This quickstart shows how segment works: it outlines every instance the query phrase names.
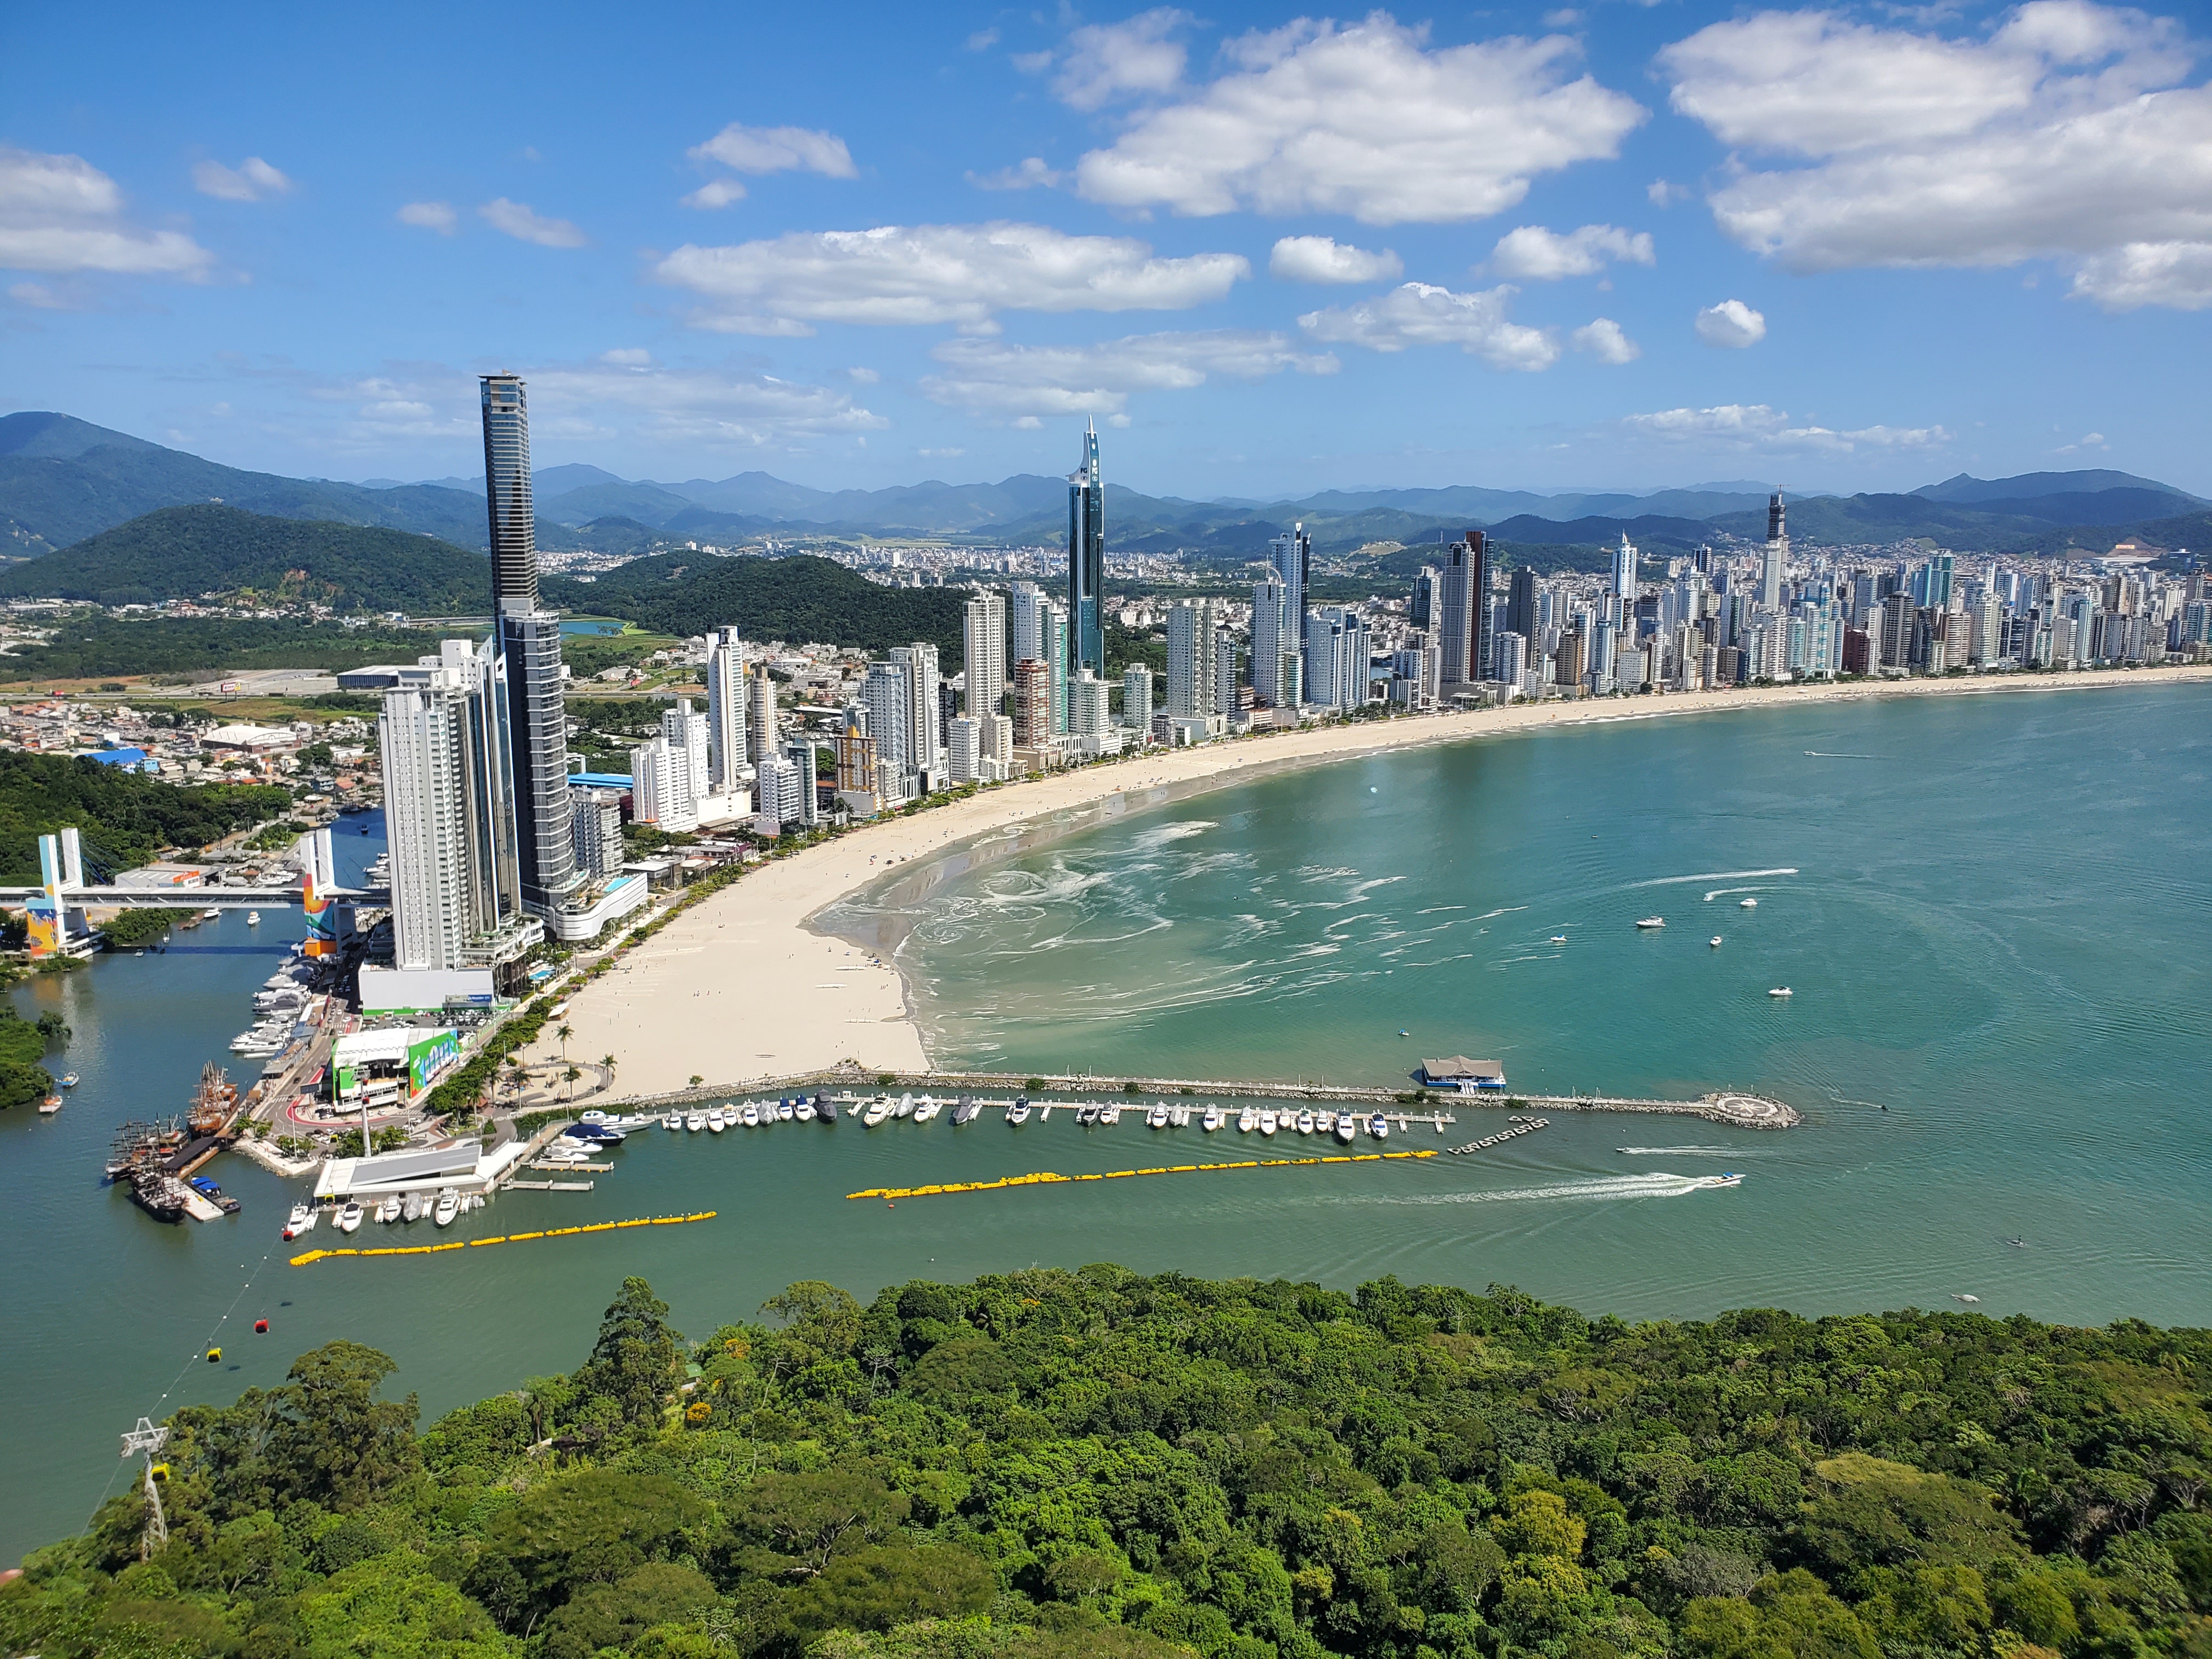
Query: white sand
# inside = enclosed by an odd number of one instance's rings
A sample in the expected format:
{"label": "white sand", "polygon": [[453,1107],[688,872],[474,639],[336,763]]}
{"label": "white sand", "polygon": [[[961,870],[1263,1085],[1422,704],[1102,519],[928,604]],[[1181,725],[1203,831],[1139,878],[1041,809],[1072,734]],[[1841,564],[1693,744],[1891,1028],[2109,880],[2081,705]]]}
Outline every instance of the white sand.
{"label": "white sand", "polygon": [[[817,1072],[849,1060],[869,1070],[917,1073],[931,1065],[898,973],[859,948],[813,931],[811,917],[899,864],[1026,821],[1064,815],[1081,823],[1195,787],[1234,782],[1274,769],[1542,727],[1902,696],[1975,696],[2019,690],[2160,686],[2212,681],[2212,665],[2167,669],[1893,681],[1516,705],[1493,710],[1354,725],[1332,725],[1176,750],[1159,750],[994,788],[957,804],[872,823],[760,868],[683,915],[568,1002],[569,1053],[590,1059],[612,1053],[622,1096],[650,1096],[684,1090],[694,1073],[718,1090]],[[558,1046],[544,1040],[528,1055],[532,1063],[553,1060]]]}

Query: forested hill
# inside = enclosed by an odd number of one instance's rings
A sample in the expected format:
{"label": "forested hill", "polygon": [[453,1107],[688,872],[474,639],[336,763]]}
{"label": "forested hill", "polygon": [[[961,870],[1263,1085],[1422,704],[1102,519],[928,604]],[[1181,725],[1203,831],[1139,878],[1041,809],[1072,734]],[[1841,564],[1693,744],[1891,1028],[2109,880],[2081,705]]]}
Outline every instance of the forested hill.
{"label": "forested hill", "polygon": [[514,1659],[1043,1659],[1085,1656],[1410,1659],[2204,1659],[2212,1645],[2212,1515],[2205,1512],[2212,1337],[2124,1322],[2105,1331],[1920,1312],[1808,1321],[1755,1310],[1703,1324],[1590,1320],[1510,1291],[1212,1282],[1097,1267],[888,1289],[866,1307],[825,1284],[795,1284],[748,1322],[684,1345],[643,1280],[626,1279],[581,1367],[452,1413],[418,1436],[414,1401],[379,1398],[392,1362],[349,1342],[304,1355],[283,1387],[172,1418],[166,1547],[140,1565],[141,1499],[109,1499],[86,1535],[39,1552],[0,1593],[0,1650],[11,1655]]}
{"label": "forested hill", "polygon": [[540,583],[546,603],[566,611],[623,617],[654,631],[686,638],[711,628],[736,627],[745,638],[859,647],[877,653],[919,641],[937,644],[944,673],[954,673],[962,662],[964,589],[890,589],[832,561],[808,555],[777,558],[724,557],[688,552],[635,559],[586,583],[551,577]]}
{"label": "forested hill", "polygon": [[64,598],[113,605],[198,598],[209,593],[291,601],[312,599],[343,611],[403,611],[416,614],[483,614],[490,606],[489,564],[483,555],[427,536],[386,528],[258,515],[233,507],[207,504],[162,508],[0,574],[0,597]]}

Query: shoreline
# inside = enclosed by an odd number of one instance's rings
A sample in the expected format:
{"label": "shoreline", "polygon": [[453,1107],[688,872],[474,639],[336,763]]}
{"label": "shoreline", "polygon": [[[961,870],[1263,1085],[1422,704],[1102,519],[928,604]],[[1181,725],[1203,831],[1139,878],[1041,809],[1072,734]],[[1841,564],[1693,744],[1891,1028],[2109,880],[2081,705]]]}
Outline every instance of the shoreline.
{"label": "shoreline", "polygon": [[[763,867],[673,920],[607,975],[571,994],[565,1016],[576,1052],[614,1055],[624,1099],[692,1091],[733,1092],[782,1079],[849,1072],[936,1076],[905,977],[890,956],[904,927],[890,920],[872,930],[875,943],[824,930],[823,914],[911,860],[921,867],[884,887],[909,907],[949,879],[1117,816],[1272,775],[1407,749],[1553,729],[1725,712],[1911,697],[2212,684],[2212,664],[2161,668],[1811,684],[1620,699],[1511,704],[1492,709],[1310,727],[1177,750],[1146,750],[1126,759],[1020,781],[908,817],[887,817]],[[532,1065],[557,1059],[560,1046],[546,1036],[525,1051]]]}

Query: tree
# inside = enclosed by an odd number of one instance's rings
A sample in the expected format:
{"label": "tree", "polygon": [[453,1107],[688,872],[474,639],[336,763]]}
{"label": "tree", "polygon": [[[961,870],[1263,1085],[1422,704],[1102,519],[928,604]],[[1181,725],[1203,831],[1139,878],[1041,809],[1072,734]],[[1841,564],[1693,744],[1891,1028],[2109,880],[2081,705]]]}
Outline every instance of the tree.
{"label": "tree", "polygon": [[554,1034],[565,1058],[566,1043],[574,1035],[573,1027],[564,1023],[557,1027]]}
{"label": "tree", "polygon": [[611,1401],[623,1421],[636,1426],[659,1422],[665,1397],[673,1385],[682,1337],[666,1323],[667,1304],[654,1297],[646,1279],[634,1276],[623,1279],[619,1295],[606,1311],[591,1356],[577,1374],[577,1384],[585,1393]]}
{"label": "tree", "polygon": [[568,1086],[568,1098],[572,1102],[574,1097],[574,1083],[580,1079],[582,1074],[578,1067],[571,1065],[565,1067],[562,1074],[564,1082]]}
{"label": "tree", "polygon": [[911,1504],[871,1475],[835,1469],[795,1474],[766,1474],[744,1492],[732,1516],[740,1532],[757,1539],[776,1559],[759,1561],[760,1568],[811,1577],[823,1571],[835,1555],[884,1538],[908,1516]]}
{"label": "tree", "polygon": [[380,1383],[398,1368],[391,1357],[363,1345],[340,1340],[301,1356],[293,1364],[284,1385],[272,1393],[268,1419],[268,1460],[280,1486],[295,1501],[304,1499],[340,1510],[361,1505],[418,1465],[420,1453],[413,1434],[418,1404],[411,1393],[403,1402],[375,1398]]}

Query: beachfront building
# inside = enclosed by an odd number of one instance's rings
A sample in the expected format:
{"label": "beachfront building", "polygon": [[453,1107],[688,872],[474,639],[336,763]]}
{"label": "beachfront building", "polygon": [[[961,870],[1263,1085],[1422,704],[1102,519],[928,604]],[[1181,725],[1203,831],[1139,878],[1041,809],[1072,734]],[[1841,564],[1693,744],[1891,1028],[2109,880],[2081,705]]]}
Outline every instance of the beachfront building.
{"label": "beachfront building", "polygon": [[1218,713],[1218,679],[1216,659],[1219,629],[1217,604],[1212,599],[1177,601],[1168,611],[1165,712],[1172,720],[1209,720]]}
{"label": "beachfront building", "polygon": [[724,793],[748,780],[744,774],[751,759],[748,746],[744,672],[736,629],[710,630],[707,636],[707,658],[703,673],[708,697],[707,720],[709,789]]}
{"label": "beachfront building", "polygon": [[764,663],[758,665],[746,679],[746,710],[744,728],[747,762],[757,766],[761,759],[775,752],[778,733],[775,686]]}
{"label": "beachfront building", "polygon": [[579,789],[571,805],[578,867],[592,878],[618,875],[626,855],[622,832],[621,793],[612,788]]}
{"label": "beachfront building", "polygon": [[1005,697],[1007,659],[1005,601],[996,592],[987,592],[966,601],[963,617],[963,713],[970,717],[1000,714]]}
{"label": "beachfront building", "polygon": [[1012,743],[1017,749],[1036,749],[1049,742],[1053,735],[1050,672],[1046,665],[1031,658],[1017,661],[1012,671],[1011,696]]}
{"label": "beachfront building", "polygon": [[1441,696],[1446,700],[1466,691],[1487,675],[1490,663],[1490,570],[1486,538],[1480,531],[1468,531],[1458,542],[1449,544],[1434,597],[1437,613],[1432,629],[1439,647]]}
{"label": "beachfront building", "polygon": [[[1263,618],[1256,589],[1253,627],[1253,682],[1256,695],[1273,707],[1295,707],[1302,700],[1300,691],[1310,670],[1302,663],[1286,673],[1282,657],[1301,658],[1309,607],[1311,553],[1310,537],[1299,521],[1291,530],[1270,540],[1268,583],[1281,592],[1269,599],[1269,614]],[[1263,648],[1273,652],[1273,661],[1262,664]],[[1262,689],[1264,673],[1273,688],[1272,695]],[[1261,636],[1264,623],[1269,636],[1263,646]]]}
{"label": "beachfront building", "polygon": [[1783,493],[1778,489],[1772,493],[1769,506],[1768,533],[1761,560],[1759,598],[1760,605],[1770,612],[1782,609],[1782,591],[1785,566],[1790,554]]}
{"label": "beachfront building", "polygon": [[1153,677],[1148,666],[1139,665],[1126,668],[1122,681],[1121,722],[1140,733],[1149,733],[1152,716]]}
{"label": "beachfront building", "polygon": [[1370,631],[1358,614],[1344,607],[1330,606],[1311,612],[1307,618],[1304,659],[1312,677],[1306,691],[1307,702],[1348,714],[1365,706],[1369,692]]}
{"label": "beachfront building", "polygon": [[942,778],[945,768],[939,733],[941,703],[938,649],[934,644],[919,642],[891,649],[890,661],[906,678],[903,707],[907,725],[903,747],[904,769],[915,775],[917,787],[924,793]]}
{"label": "beachfront building", "polygon": [[1069,518],[1066,612],[1070,622],[1073,667],[1103,676],[1106,671],[1103,610],[1105,562],[1104,505],[1095,423],[1087,426],[1082,462],[1069,479]]}

